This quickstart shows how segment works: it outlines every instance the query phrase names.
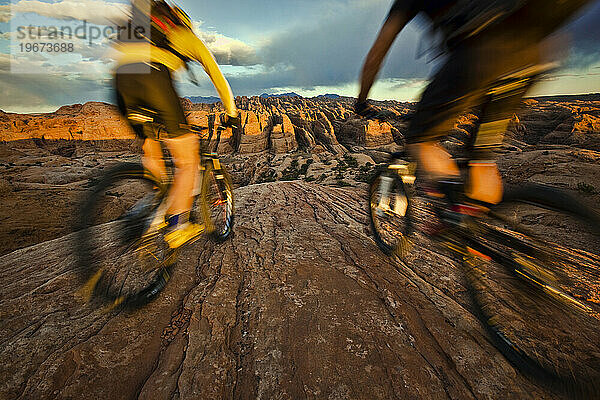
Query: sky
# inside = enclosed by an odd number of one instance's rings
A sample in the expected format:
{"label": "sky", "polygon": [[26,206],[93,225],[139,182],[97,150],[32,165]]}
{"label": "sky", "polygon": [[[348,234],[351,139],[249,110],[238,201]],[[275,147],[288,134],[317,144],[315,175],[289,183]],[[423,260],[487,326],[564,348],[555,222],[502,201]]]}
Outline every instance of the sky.
{"label": "sky", "polygon": [[[239,0],[233,1],[181,0],[177,3],[192,17],[197,34],[214,54],[235,95],[251,95],[292,92],[308,97],[329,93],[356,97],[358,90],[358,80],[363,61],[391,5],[392,0]],[[110,40],[102,35],[93,39],[94,32],[122,23],[129,3],[125,0],[0,0],[0,104],[0,109],[9,112],[50,112],[63,105],[93,101],[113,102],[111,71],[114,66],[108,53]],[[565,55],[562,68],[533,88],[533,95],[573,94],[600,92],[600,54],[597,42],[600,37],[600,1],[596,1],[562,30],[570,36],[571,48]],[[432,61],[422,54],[430,45],[426,19],[416,18],[398,37],[370,94],[372,99],[417,100],[440,59]],[[199,78],[199,86],[192,85],[184,72],[177,74],[177,87],[182,96],[216,96],[216,91],[200,66],[193,68]],[[22,39],[23,28],[34,27],[56,27],[65,33],[65,27],[87,33],[86,39],[49,40],[48,31],[40,38],[28,32],[28,38]],[[30,46],[35,42],[70,45],[69,51],[41,52]]]}

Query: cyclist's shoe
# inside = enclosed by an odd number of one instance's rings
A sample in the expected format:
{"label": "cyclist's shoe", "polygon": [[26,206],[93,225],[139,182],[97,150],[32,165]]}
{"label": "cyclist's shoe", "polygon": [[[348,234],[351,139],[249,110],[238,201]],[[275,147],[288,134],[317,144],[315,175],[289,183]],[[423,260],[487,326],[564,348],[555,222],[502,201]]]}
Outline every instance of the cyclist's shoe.
{"label": "cyclist's shoe", "polygon": [[204,232],[204,226],[202,225],[189,222],[185,222],[187,223],[180,224],[176,226],[165,235],[164,237],[170,248],[175,249],[196,239]]}
{"label": "cyclist's shoe", "polygon": [[446,231],[452,226],[460,225],[462,221],[463,216],[456,207],[460,200],[463,186],[459,180],[451,179],[427,182],[423,188],[424,195],[433,203],[435,211],[435,218],[431,218],[426,221],[423,231],[430,236],[434,236],[442,233]]}

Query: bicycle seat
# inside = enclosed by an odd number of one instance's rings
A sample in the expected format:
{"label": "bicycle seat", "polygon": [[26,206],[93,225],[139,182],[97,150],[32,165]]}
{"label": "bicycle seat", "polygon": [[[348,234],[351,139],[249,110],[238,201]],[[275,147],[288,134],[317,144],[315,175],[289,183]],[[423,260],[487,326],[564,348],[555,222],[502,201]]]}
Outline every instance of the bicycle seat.
{"label": "bicycle seat", "polygon": [[158,114],[158,112],[146,107],[136,106],[138,107],[131,107],[127,109],[127,119],[134,123],[150,123],[154,121]]}

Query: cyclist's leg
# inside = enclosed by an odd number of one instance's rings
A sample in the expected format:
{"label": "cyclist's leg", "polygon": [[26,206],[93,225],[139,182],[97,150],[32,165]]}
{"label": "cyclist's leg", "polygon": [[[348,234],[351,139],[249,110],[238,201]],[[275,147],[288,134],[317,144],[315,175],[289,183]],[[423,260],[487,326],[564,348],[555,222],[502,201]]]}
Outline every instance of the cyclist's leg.
{"label": "cyclist's leg", "polygon": [[523,76],[522,79],[493,89],[494,93],[490,95],[489,100],[483,105],[480,117],[480,127],[473,144],[469,173],[469,178],[465,192],[468,197],[489,203],[498,204],[502,199],[503,192],[502,185],[502,180],[495,161],[493,150],[497,148],[502,144],[503,138],[513,113],[517,110],[524,95],[533,83],[533,79],[529,76]]}
{"label": "cyclist's leg", "polygon": [[190,132],[185,115],[173,83],[171,75],[166,67],[162,66],[157,70],[153,71],[150,75],[154,75],[152,85],[147,88],[148,104],[159,113],[159,118],[166,128],[167,136],[164,140],[170,153],[173,157],[176,169],[173,182],[168,197],[167,221],[171,232],[164,236],[171,247],[175,248],[198,236],[202,231],[202,227],[196,224],[189,223],[189,212],[193,203],[193,191],[199,167],[199,141],[197,135]]}
{"label": "cyclist's leg", "polygon": [[162,148],[160,144],[156,139],[146,138],[142,147],[144,155],[143,154],[142,162],[145,168],[158,178],[164,181],[166,174],[165,165],[164,165]]}
{"label": "cyclist's leg", "polygon": [[161,66],[159,70],[155,70],[150,74],[154,76],[152,84],[147,90],[148,102],[154,110],[158,112],[161,122],[165,125],[167,136],[164,141],[174,160],[176,171],[169,196],[171,201],[167,213],[174,215],[181,214],[189,211],[193,202],[192,193],[199,162],[199,142],[197,136],[189,131],[186,118],[177,93],[173,85],[171,75],[166,67]]}
{"label": "cyclist's leg", "polygon": [[177,169],[175,175],[170,194],[171,201],[168,213],[174,215],[185,213],[191,209],[193,202],[193,191],[199,164],[199,143],[196,134],[187,134],[165,140],[166,144],[174,159],[175,165]]}
{"label": "cyclist's leg", "polygon": [[486,90],[482,97],[480,109],[478,132],[472,135],[469,176],[465,192],[469,198],[495,204],[501,201],[503,193],[502,180],[495,161],[493,151],[501,145],[509,122],[515,112],[519,107],[522,98],[533,82],[533,72],[540,63],[540,35],[526,34],[531,24],[520,18],[509,17],[501,26],[497,26],[481,34],[475,46],[479,68]]}
{"label": "cyclist's leg", "polygon": [[[554,54],[545,56],[540,53],[539,42],[555,30],[566,20],[586,4],[589,0],[571,0],[567,1],[555,0],[532,0],[502,23],[481,34],[478,39],[477,52],[486,81],[491,78],[489,85],[493,88],[485,97],[488,101],[482,107],[479,132],[474,139],[470,176],[466,191],[469,197],[491,203],[498,203],[502,197],[502,185],[500,175],[496,166],[492,151],[500,145],[512,114],[518,109],[521,99],[534,82],[533,76],[528,70],[538,68],[542,58],[555,58]],[[507,74],[517,75],[515,79],[502,85],[492,85]]]}
{"label": "cyclist's leg", "polygon": [[468,48],[462,48],[452,53],[446,62],[439,70],[425,90],[414,114],[407,131],[407,139],[408,149],[417,159],[421,168],[434,180],[450,177],[458,177],[459,171],[457,166],[448,153],[437,144],[438,139],[449,134],[459,116],[477,103],[477,85],[475,79],[476,75],[473,71],[473,61]]}

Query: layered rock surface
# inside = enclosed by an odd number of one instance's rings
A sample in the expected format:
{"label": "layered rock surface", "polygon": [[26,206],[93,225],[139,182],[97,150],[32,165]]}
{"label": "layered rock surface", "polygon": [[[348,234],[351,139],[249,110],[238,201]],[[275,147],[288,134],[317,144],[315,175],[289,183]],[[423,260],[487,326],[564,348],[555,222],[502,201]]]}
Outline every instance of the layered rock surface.
{"label": "layered rock surface", "polygon": [[220,245],[200,241],[182,253],[174,277],[158,300],[140,311],[101,310],[82,303],[75,293],[78,288],[71,235],[0,257],[2,290],[0,301],[0,398],[15,399],[121,399],[326,398],[335,399],[444,398],[476,399],[541,399],[553,397],[518,374],[490,343],[473,315],[456,262],[424,248],[409,266],[382,256],[368,234],[363,190],[330,188],[304,183],[272,183],[236,189],[237,211],[234,238]]}

